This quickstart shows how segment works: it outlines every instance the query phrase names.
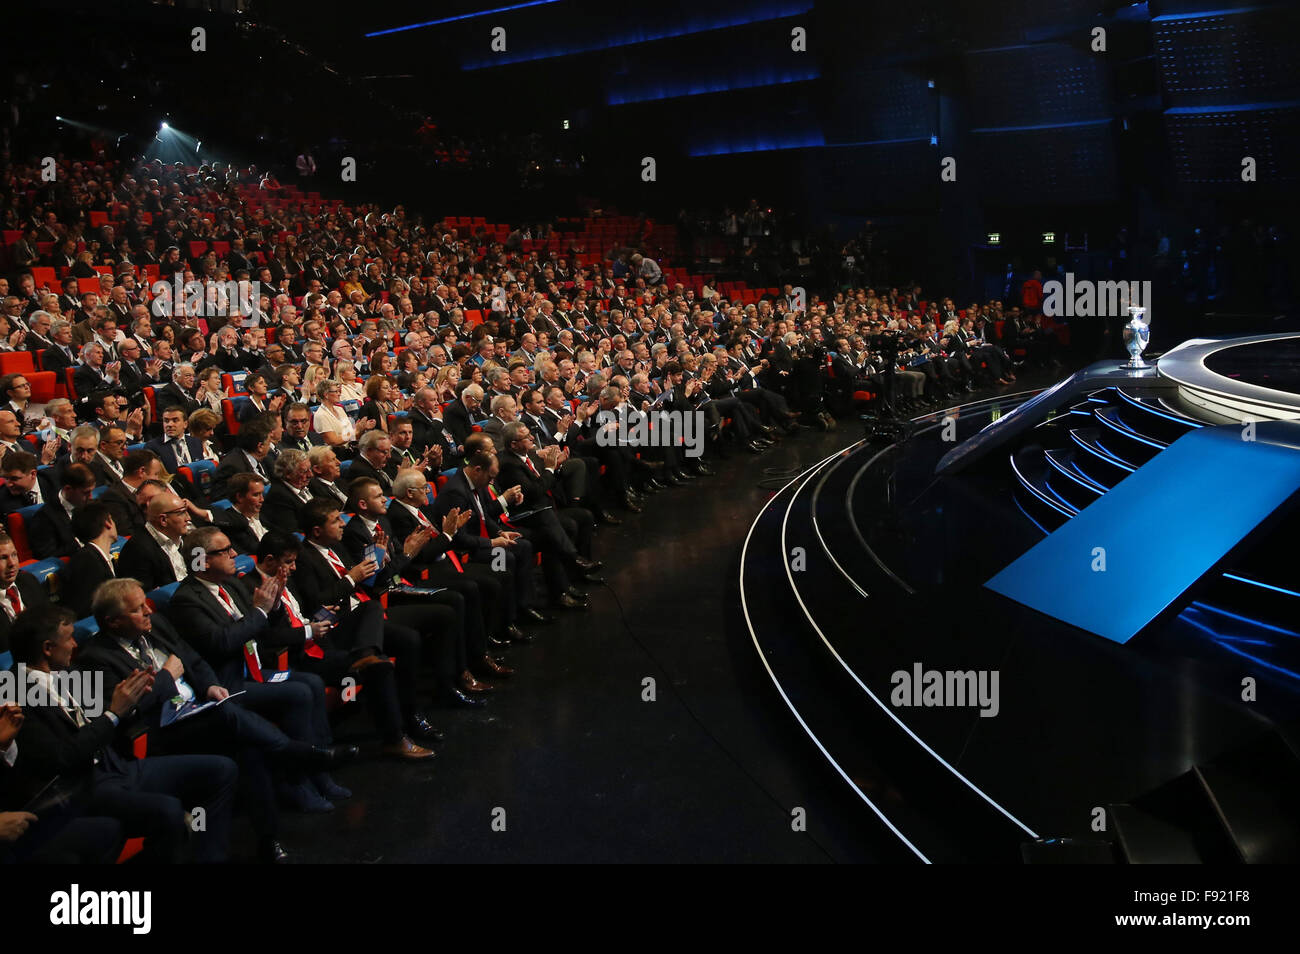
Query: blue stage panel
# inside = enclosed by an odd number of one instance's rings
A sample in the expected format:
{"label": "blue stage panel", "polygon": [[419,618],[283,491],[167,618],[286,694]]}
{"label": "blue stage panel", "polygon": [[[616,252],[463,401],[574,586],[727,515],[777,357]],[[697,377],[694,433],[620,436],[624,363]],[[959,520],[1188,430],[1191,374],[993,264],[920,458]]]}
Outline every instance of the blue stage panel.
{"label": "blue stage panel", "polygon": [[[1300,488],[1300,423],[1270,422],[1256,425],[1254,441],[1244,440],[1241,426],[1206,427],[1187,433],[992,578],[986,585],[995,591],[1049,615],[1119,643],[1125,643],[1183,594],[1251,531]],[[1104,550],[1104,571],[1097,571],[1099,548]]]}

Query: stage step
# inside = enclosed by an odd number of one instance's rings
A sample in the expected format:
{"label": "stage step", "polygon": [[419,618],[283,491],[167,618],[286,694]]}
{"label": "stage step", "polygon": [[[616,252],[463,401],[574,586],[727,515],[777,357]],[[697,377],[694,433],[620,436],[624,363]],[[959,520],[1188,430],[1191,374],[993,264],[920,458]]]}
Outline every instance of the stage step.
{"label": "stage step", "polygon": [[[1072,428],[1068,432],[1071,440],[1102,466],[1103,472],[1107,469],[1117,474],[1116,482],[1124,476],[1135,471],[1140,462],[1130,460],[1122,456],[1113,445],[1114,441],[1105,441],[1099,428],[1094,427]],[[1091,472],[1095,478],[1104,482],[1095,469]]]}
{"label": "stage step", "polygon": [[1078,456],[1073,448],[1057,448],[1044,450],[1044,455],[1048,464],[1066,479],[1081,486],[1087,493],[1084,505],[1107,491],[1110,486],[1097,481],[1079,467],[1076,460]]}
{"label": "stage step", "polygon": [[1126,448],[1123,452],[1125,460],[1135,463],[1139,466],[1148,461],[1167,446],[1168,442],[1139,431],[1127,420],[1119,407],[1112,406],[1094,409],[1094,418],[1114,435],[1123,441]]}
{"label": "stage step", "polygon": [[1033,444],[1015,451],[1009,457],[1011,468],[1021,486],[1032,500],[1064,517],[1071,517],[1078,513],[1080,508],[1056,490],[1049,481],[1051,470],[1039,445]]}
{"label": "stage step", "polygon": [[1228,833],[1242,860],[1248,863],[1294,863],[1300,859],[1300,762],[1285,741],[1278,734],[1270,732],[1249,745],[1238,748],[1195,770],[1220,822]]}
{"label": "stage step", "polygon": [[[1176,863],[1188,860],[1208,864],[1231,864],[1240,862],[1241,857],[1223,825],[1204,787],[1194,771],[1188,771],[1124,806],[1112,806],[1111,820],[1117,818],[1113,809],[1120,808],[1118,818],[1128,842],[1121,840],[1120,847],[1126,851],[1126,860],[1132,863]],[[1128,855],[1126,850],[1131,846],[1136,854]]]}
{"label": "stage step", "polygon": [[1162,430],[1170,435],[1170,442],[1187,431],[1204,426],[1203,422],[1191,418],[1181,413],[1165,401],[1159,393],[1137,392],[1116,387],[1112,391],[1125,405],[1149,416],[1142,420],[1159,434]]}
{"label": "stage step", "polygon": [[1108,808],[1109,822],[1115,834],[1117,847],[1124,859],[1131,864],[1196,864],[1202,861],[1194,836],[1191,832],[1129,804],[1114,804]]}

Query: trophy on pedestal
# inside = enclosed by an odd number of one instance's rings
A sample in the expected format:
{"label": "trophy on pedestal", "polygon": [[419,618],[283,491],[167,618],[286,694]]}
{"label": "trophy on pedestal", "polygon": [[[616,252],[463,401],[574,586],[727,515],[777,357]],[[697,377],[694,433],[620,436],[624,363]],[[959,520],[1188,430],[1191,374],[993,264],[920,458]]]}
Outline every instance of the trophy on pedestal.
{"label": "trophy on pedestal", "polygon": [[1126,348],[1130,356],[1130,360],[1120,368],[1132,370],[1142,370],[1154,367],[1144,361],[1141,356],[1150,341],[1149,322],[1145,320],[1145,306],[1132,305],[1127,308],[1131,318],[1122,330]]}

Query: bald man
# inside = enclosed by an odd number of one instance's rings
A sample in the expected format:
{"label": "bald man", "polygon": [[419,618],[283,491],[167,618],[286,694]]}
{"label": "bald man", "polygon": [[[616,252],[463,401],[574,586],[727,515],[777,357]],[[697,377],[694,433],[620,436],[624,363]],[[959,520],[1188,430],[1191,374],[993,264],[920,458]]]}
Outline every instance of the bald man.
{"label": "bald man", "polygon": [[118,577],[131,577],[140,581],[146,592],[158,587],[183,580],[187,573],[187,562],[181,550],[181,539],[190,527],[189,511],[184,501],[169,490],[152,495],[147,504],[145,529],[129,538],[119,555],[117,571]]}

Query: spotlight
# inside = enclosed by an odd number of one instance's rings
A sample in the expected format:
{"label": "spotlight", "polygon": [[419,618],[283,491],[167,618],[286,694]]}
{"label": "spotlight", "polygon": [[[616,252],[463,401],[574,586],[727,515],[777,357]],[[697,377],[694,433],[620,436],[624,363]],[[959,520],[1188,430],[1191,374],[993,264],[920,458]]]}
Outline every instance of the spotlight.
{"label": "spotlight", "polygon": [[168,130],[170,128],[168,123],[164,121],[161,125],[161,129],[164,131]]}

